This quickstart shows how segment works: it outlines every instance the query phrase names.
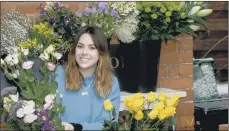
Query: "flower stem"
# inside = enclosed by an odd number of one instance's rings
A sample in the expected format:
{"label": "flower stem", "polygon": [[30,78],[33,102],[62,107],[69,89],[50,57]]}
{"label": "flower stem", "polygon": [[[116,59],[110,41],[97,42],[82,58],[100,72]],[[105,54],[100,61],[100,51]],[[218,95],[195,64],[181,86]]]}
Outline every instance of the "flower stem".
{"label": "flower stem", "polygon": [[149,119],[148,117],[143,123],[141,127],[143,128],[145,124]]}

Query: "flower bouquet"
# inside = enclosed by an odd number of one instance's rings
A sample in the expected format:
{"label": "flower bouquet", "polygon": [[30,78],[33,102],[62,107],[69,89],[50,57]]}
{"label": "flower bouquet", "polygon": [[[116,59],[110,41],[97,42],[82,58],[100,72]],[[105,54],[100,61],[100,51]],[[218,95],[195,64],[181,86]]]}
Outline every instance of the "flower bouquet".
{"label": "flower bouquet", "polygon": [[73,39],[77,33],[80,27],[80,24],[76,22],[75,23],[74,13],[70,12],[70,9],[63,6],[58,2],[46,2],[46,5],[41,4],[40,7],[41,12],[40,13],[42,22],[45,22],[52,27],[54,31],[56,36],[62,36],[62,39],[72,44],[73,43]]}
{"label": "flower bouquet", "polygon": [[97,26],[103,29],[106,39],[111,38],[111,37],[114,32],[116,22],[118,21],[120,17],[115,7],[108,4],[110,3],[107,2],[98,2],[95,4],[93,4],[87,7],[82,11],[77,11],[75,14],[75,22],[81,24],[81,26],[89,25],[90,26]]}
{"label": "flower bouquet", "polygon": [[[105,121],[104,129],[102,130],[152,130],[165,129],[165,124],[169,122],[169,125],[174,125],[175,123],[174,116],[176,112],[176,108],[179,102],[180,95],[174,94],[170,97],[168,97],[165,93],[161,93],[157,96],[154,92],[149,92],[147,98],[142,95],[141,93],[137,93],[131,96],[126,96],[124,103],[127,108],[128,109],[120,112],[120,113],[118,122],[113,122],[112,119],[108,120]],[[106,109],[110,115],[113,111],[114,113],[112,104],[109,100],[105,100],[104,103],[105,111]]]}
{"label": "flower bouquet", "polygon": [[[58,87],[55,77],[54,72],[62,55],[66,48],[62,48],[60,44],[69,44],[62,40],[61,37],[55,37],[52,27],[51,29],[47,24],[43,23],[34,24],[28,35],[28,36],[25,40],[17,42],[11,50],[5,57],[1,59],[1,67],[7,79],[13,81],[15,86],[6,87],[1,91],[0,110],[1,117],[1,121],[5,124],[6,130],[42,130],[44,131],[49,130],[65,130],[60,121],[59,115],[64,112],[64,108],[61,103],[62,94],[56,92]],[[36,60],[39,60],[40,66],[36,67],[37,65]]]}
{"label": "flower bouquet", "polygon": [[203,25],[206,29],[206,19],[205,17],[210,14],[211,14],[212,10],[213,9],[205,9],[205,6],[203,2],[137,2],[137,9],[141,12],[138,16],[140,21],[139,25],[139,29],[137,33],[138,38],[142,40],[149,40],[151,39],[156,40],[160,39],[161,40],[166,40],[175,39],[176,36],[182,33],[187,33],[196,36],[195,31],[196,31],[201,28],[199,27]]}

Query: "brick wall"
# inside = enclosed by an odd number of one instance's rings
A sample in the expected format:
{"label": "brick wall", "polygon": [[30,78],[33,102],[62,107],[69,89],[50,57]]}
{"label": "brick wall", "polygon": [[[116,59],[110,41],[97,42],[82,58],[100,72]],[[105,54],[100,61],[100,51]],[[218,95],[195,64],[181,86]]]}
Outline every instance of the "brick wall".
{"label": "brick wall", "polygon": [[[164,43],[162,44],[160,64],[159,70],[158,83],[158,87],[161,88],[161,87],[182,90],[187,92],[187,97],[183,98],[178,106],[177,115],[177,124],[175,128],[185,130],[183,129],[193,130],[194,121],[193,112],[194,114],[193,93],[193,62],[192,64],[193,58],[193,40],[191,36],[187,35],[181,35],[177,38],[179,42],[171,41],[166,45]],[[1,8],[5,8],[11,10],[18,10],[34,19],[39,15],[39,6],[40,2],[1,2]],[[61,4],[65,5],[70,7],[72,11],[80,10],[87,6],[90,2],[61,2]],[[117,44],[116,38],[114,37],[110,43]]]}

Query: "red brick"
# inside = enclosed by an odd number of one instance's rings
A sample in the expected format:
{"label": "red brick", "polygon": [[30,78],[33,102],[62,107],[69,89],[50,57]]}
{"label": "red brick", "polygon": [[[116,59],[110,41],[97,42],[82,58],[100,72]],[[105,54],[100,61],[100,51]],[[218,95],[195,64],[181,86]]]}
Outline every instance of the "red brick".
{"label": "red brick", "polygon": [[187,90],[183,90],[181,91],[185,91],[187,95],[186,97],[182,97],[180,100],[181,102],[188,101],[193,101],[194,97],[194,91],[191,89]]}
{"label": "red brick", "polygon": [[176,117],[185,116],[189,116],[194,114],[194,104],[192,103],[182,103],[180,102],[177,107],[176,116]]}
{"label": "red brick", "polygon": [[24,14],[40,14],[40,3],[43,3],[41,2],[26,2],[22,3],[18,3],[14,6],[17,6],[15,7],[17,11],[18,11]]}
{"label": "red brick", "polygon": [[157,88],[160,88],[160,82],[161,78],[157,78]]}
{"label": "red brick", "polygon": [[161,77],[166,77],[167,75],[167,65],[159,65],[159,69],[158,76]]}
{"label": "red brick", "polygon": [[179,74],[180,76],[184,76],[187,75],[185,76],[189,75],[193,75],[193,64],[180,64],[178,65],[179,69]]}
{"label": "red brick", "polygon": [[180,57],[178,58],[180,63],[193,63],[193,51],[189,51],[187,52],[180,52],[178,56]]}
{"label": "red brick", "polygon": [[169,40],[169,42],[168,40],[166,44],[164,40],[162,44],[161,47],[161,52],[167,52],[176,51],[177,49],[177,44],[175,40]]}
{"label": "red brick", "polygon": [[174,64],[179,63],[179,53],[177,52],[167,52],[165,53],[161,53],[160,60],[160,64]]}
{"label": "red brick", "polygon": [[161,87],[165,88],[176,89],[183,89],[192,88],[193,86],[193,79],[192,77],[188,77],[186,78],[167,78],[161,79]]}
{"label": "red brick", "polygon": [[182,128],[189,128],[194,126],[194,116],[192,115],[188,116],[181,116],[176,118],[176,129],[178,129],[178,130]]}
{"label": "red brick", "polygon": [[81,10],[81,11],[85,9],[90,3],[93,3],[91,2],[60,2],[60,4],[66,7],[69,7],[70,9],[70,11],[75,12],[79,10]]}
{"label": "red brick", "polygon": [[192,37],[180,37],[178,40],[177,44],[179,52],[180,51],[193,50],[193,41]]}
{"label": "red brick", "polygon": [[169,77],[174,76],[178,76],[178,65],[176,64],[171,64],[167,66],[169,67],[168,71],[168,76],[171,76]]}
{"label": "red brick", "polygon": [[14,2],[1,2],[1,9],[6,9],[10,11],[14,11],[15,9],[15,4],[12,3]]}

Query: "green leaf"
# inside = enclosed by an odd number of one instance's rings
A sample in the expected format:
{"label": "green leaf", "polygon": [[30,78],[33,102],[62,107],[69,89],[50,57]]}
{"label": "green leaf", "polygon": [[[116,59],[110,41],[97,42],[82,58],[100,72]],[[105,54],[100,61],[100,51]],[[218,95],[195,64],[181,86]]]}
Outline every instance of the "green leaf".
{"label": "green leaf", "polygon": [[113,122],[112,125],[112,129],[114,130],[118,130],[119,125],[118,122]]}

